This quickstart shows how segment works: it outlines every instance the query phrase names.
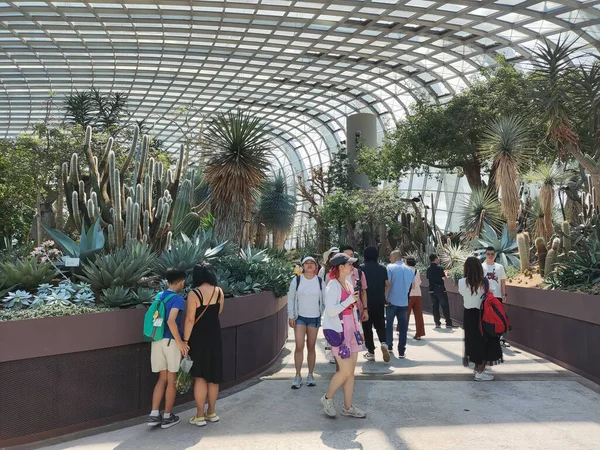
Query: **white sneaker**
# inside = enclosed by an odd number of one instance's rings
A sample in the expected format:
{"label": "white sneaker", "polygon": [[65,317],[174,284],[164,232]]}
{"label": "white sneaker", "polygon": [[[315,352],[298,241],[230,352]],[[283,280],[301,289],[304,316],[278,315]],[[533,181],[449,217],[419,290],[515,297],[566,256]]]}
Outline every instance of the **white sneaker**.
{"label": "white sneaker", "polygon": [[474,379],[476,381],[490,381],[494,380],[494,376],[484,371],[480,373],[475,372]]}
{"label": "white sneaker", "polygon": [[324,408],[325,413],[330,417],[334,417],[338,414],[335,408],[333,399],[328,399],[326,398],[326,394],[324,394],[321,399],[320,401]]}
{"label": "white sneaker", "polygon": [[300,389],[300,388],[302,384],[302,380],[301,376],[297,375],[296,375],[294,379],[294,381],[291,387],[293,389]]}
{"label": "white sneaker", "polygon": [[375,357],[373,353],[368,352],[363,355],[363,357],[368,361],[375,361]]}
{"label": "white sneaker", "polygon": [[310,387],[312,387],[316,386],[316,381],[315,383],[314,375],[313,374],[309,374],[307,377],[307,380],[306,385]]}
{"label": "white sneaker", "polygon": [[388,347],[386,343],[382,344],[381,345],[381,350],[383,354],[383,359],[386,363],[390,361],[390,353]]}
{"label": "white sneaker", "polygon": [[364,418],[366,417],[366,413],[353,405],[352,404],[351,408],[347,409],[343,406],[342,408],[341,415],[346,416],[348,416],[358,418]]}

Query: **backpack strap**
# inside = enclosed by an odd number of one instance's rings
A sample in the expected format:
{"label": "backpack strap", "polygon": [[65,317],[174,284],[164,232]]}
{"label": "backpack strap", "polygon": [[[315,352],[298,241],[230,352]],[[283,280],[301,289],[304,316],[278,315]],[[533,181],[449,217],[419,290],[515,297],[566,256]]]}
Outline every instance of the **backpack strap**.
{"label": "backpack strap", "polygon": [[490,284],[489,283],[489,279],[488,281],[487,277],[484,277],[484,292],[486,295],[489,291]]}
{"label": "backpack strap", "polygon": [[295,278],[296,278],[296,290],[297,292],[300,284],[301,278],[298,274]]}

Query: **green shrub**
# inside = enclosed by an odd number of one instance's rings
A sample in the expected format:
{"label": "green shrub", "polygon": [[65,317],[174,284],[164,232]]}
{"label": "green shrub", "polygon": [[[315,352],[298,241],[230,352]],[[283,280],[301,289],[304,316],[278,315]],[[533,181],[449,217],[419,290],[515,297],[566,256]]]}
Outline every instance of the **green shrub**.
{"label": "green shrub", "polygon": [[49,263],[43,262],[41,263],[35,258],[30,257],[23,260],[16,260],[12,262],[8,262],[0,263],[0,289],[5,289],[9,288],[27,290],[34,290],[40,285],[52,281],[58,274],[57,270]]}
{"label": "green shrub", "polygon": [[285,262],[278,260],[271,260],[267,262],[253,262],[249,260],[236,257],[227,257],[218,259],[213,262],[220,285],[227,296],[238,296],[260,291],[273,291],[277,297],[286,296],[290,281],[293,275],[293,269],[291,265]]}

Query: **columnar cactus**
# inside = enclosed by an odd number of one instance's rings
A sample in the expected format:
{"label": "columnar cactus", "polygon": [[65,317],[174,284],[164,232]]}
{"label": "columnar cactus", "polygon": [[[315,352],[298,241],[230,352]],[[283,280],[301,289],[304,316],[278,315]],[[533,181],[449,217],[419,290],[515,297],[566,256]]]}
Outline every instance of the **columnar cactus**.
{"label": "columnar cactus", "polygon": [[560,244],[560,238],[555,238],[552,243],[552,247],[548,252],[546,257],[544,275],[546,277],[552,272],[557,261]]}
{"label": "columnar cactus", "polygon": [[527,233],[519,233],[517,236],[517,240],[519,256],[520,260],[520,268],[521,272],[524,272],[530,270],[530,262],[529,241]]}
{"label": "columnar cactus", "polygon": [[572,247],[571,236],[571,232],[570,225],[568,221],[563,221],[561,226],[563,237],[563,246],[565,253],[567,253],[571,251]]}
{"label": "columnar cactus", "polygon": [[[81,229],[81,220],[89,227],[98,217],[102,227],[107,231],[109,248],[114,249],[122,246],[128,241],[145,240],[158,251],[165,247],[168,233],[172,230],[173,206],[178,197],[183,167],[184,148],[181,146],[175,172],[163,169],[163,164],[148,157],[150,141],[147,136],[143,137],[141,145],[138,145],[139,133],[138,127],[134,127],[131,145],[127,156],[121,168],[117,168],[112,138],[109,139],[100,159],[92,153],[92,129],[87,127],[84,145],[84,152],[88,166],[84,177],[80,176],[79,160],[76,154],[72,155],[70,163],[64,163],[62,167],[62,179],[69,212],[77,229]],[[184,196],[189,199],[194,190],[191,183],[184,188]],[[133,174],[129,167],[135,162]]]}
{"label": "columnar cactus", "polygon": [[545,277],[545,267],[547,254],[547,250],[545,242],[542,237],[535,238],[536,255],[538,259],[538,265],[541,277]]}

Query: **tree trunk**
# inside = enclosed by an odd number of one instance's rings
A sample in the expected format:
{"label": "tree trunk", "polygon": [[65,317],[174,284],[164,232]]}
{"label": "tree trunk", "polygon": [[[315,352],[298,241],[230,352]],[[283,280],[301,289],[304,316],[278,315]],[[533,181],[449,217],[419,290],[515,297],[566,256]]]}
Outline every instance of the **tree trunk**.
{"label": "tree trunk", "polygon": [[355,232],[354,227],[349,219],[346,219],[347,240],[348,244],[354,248],[354,249],[358,249],[358,244],[355,237],[354,230]]}
{"label": "tree trunk", "polygon": [[255,246],[258,248],[264,248],[266,245],[267,236],[267,232],[266,227],[262,224],[259,223],[257,227],[256,235],[255,240]]}
{"label": "tree trunk", "polygon": [[284,249],[285,242],[286,238],[286,233],[282,231],[278,230],[273,230],[273,247],[278,250],[280,250]]}
{"label": "tree trunk", "polygon": [[483,187],[483,182],[481,176],[481,165],[478,160],[473,162],[462,167],[465,176],[471,189]]}

